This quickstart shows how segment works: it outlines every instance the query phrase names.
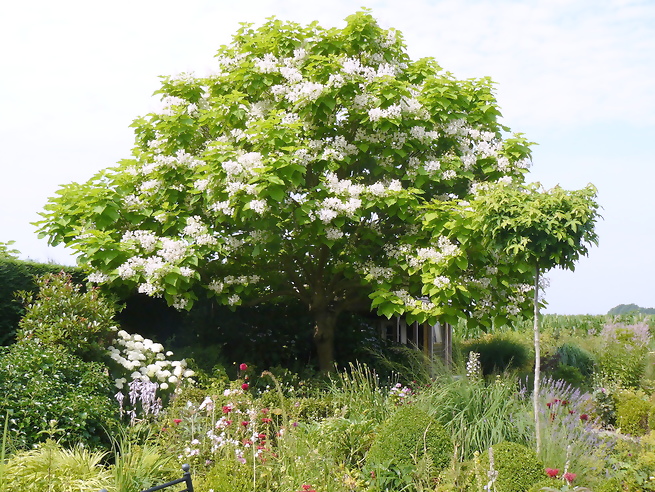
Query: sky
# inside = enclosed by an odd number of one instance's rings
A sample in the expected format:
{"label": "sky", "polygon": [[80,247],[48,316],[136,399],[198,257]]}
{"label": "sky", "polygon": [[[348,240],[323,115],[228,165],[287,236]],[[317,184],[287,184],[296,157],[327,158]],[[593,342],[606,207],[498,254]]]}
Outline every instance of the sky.
{"label": "sky", "polygon": [[84,0],[24,0],[4,3],[0,15],[0,242],[14,240],[21,257],[73,265],[75,259],[62,247],[50,248],[45,239],[38,239],[33,221],[62,184],[86,181],[97,172],[129,156],[133,142],[132,121],[158,107],[152,94],[159,86],[159,76],[193,71],[200,76],[212,69],[217,48],[229,42],[242,21],[259,25],[272,16],[305,24],[315,20],[325,27],[344,27],[344,18],[366,6],[383,27],[401,30],[412,59],[430,56],[458,78],[491,76],[495,83],[504,124],[537,143],[528,180],[575,190],[592,183],[597,187],[602,218],[597,225],[600,243],[578,262],[575,272],[554,270],[549,273],[548,314],[603,314],[616,305],[634,303],[644,307],[655,307],[655,189],[655,152],[649,147],[655,143],[655,0],[389,0],[310,2],[303,0],[185,0],[115,0],[109,3]]}

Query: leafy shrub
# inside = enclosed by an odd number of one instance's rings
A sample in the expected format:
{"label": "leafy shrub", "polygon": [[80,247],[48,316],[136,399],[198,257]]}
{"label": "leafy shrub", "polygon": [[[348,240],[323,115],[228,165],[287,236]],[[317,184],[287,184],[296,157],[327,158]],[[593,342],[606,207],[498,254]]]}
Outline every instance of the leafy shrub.
{"label": "leafy shrub", "polygon": [[[494,465],[494,469],[498,474],[494,485],[497,492],[524,492],[537,483],[544,479],[544,465],[538,458],[533,450],[521,444],[506,441],[492,446]],[[481,470],[489,470],[489,453],[483,453],[480,460]]]}
{"label": "leafy shrub", "polygon": [[551,378],[555,380],[561,380],[577,388],[588,388],[589,379],[583,375],[577,367],[563,364],[558,364],[554,370],[548,372]]}
{"label": "leafy shrub", "polygon": [[76,446],[70,449],[63,449],[59,444],[52,440],[48,440],[42,445],[35,449],[14,454],[7,463],[4,473],[2,490],[8,492],[66,492],[88,490],[98,490],[107,485],[109,478],[109,472],[102,466],[103,452],[93,452],[82,446]]}
{"label": "leafy shrub", "polygon": [[577,368],[583,376],[589,376],[593,373],[595,361],[593,355],[587,351],[571,343],[565,343],[557,349],[556,354],[559,359],[559,363],[565,365]]}
{"label": "leafy shrub", "polygon": [[650,339],[649,328],[647,322],[643,322],[630,325],[619,323],[605,325],[601,334],[603,342],[598,359],[598,367],[597,372],[604,383],[629,388],[638,388],[645,371],[646,355],[648,351],[648,344]]}
{"label": "leafy shrub", "polygon": [[78,440],[92,446],[96,446],[107,440],[105,429],[109,430],[115,425],[117,416],[116,406],[111,397],[111,384],[105,367],[98,363],[84,361],[57,345],[47,346],[37,341],[24,340],[4,349],[0,354],[0,416],[9,410],[14,442],[19,447],[26,447],[45,439],[41,432],[54,425],[55,431],[62,443],[74,443]]}
{"label": "leafy shrub", "polygon": [[35,292],[39,289],[35,281],[35,277],[49,273],[56,273],[64,270],[70,273],[77,279],[81,281],[83,277],[81,270],[77,268],[58,265],[38,263],[30,261],[23,261],[12,258],[0,257],[0,344],[5,345],[13,342],[17,331],[19,322],[25,311],[24,307],[16,296],[18,291]]}
{"label": "leafy shrub", "polygon": [[617,425],[620,429],[622,433],[637,436],[642,436],[648,432],[648,428],[649,414],[652,410],[652,406],[642,391],[635,392],[627,390],[622,390],[617,393],[616,398]]}
{"label": "leafy shrub", "polygon": [[527,346],[504,335],[498,336],[487,336],[480,339],[463,344],[462,348],[465,353],[471,352],[476,352],[480,354],[480,362],[484,376],[487,375],[505,371],[509,369],[520,369],[526,366],[530,361],[530,350]]}
{"label": "leafy shrub", "polygon": [[82,292],[81,286],[74,283],[70,275],[62,272],[58,274],[48,274],[37,279],[38,293],[23,293],[23,299],[26,304],[26,314],[19,323],[18,340],[38,340],[46,346],[60,346],[86,361],[100,361],[104,359],[107,345],[113,336],[115,307],[100,296],[97,290]]}
{"label": "leafy shrub", "polygon": [[377,476],[383,488],[393,475],[410,479],[421,462],[429,461],[433,471],[439,471],[448,465],[451,459],[453,451],[453,444],[449,434],[444,427],[426,412],[413,404],[401,406],[380,428],[374,439],[366,458],[367,467]]}

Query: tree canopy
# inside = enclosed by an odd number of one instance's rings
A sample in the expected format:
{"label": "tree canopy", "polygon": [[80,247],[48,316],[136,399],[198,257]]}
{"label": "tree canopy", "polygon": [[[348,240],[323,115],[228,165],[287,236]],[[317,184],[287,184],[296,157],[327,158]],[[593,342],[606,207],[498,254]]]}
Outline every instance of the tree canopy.
{"label": "tree canopy", "polygon": [[[202,78],[188,73],[162,79],[160,110],[134,121],[136,140],[132,156],[81,184],[66,184],[48,204],[39,228],[52,244],[65,243],[78,251],[78,261],[89,269],[91,281],[162,297],[177,308],[189,308],[200,296],[209,295],[228,305],[294,298],[305,303],[316,321],[315,338],[322,370],[331,365],[333,336],[339,312],[374,308],[385,316],[404,314],[415,320],[451,320],[468,313],[483,324],[513,316],[529,308],[530,272],[513,268],[509,252],[486,251],[463,239],[462,210],[485,186],[500,183],[522,185],[530,160],[530,142],[501,125],[492,82],[489,78],[458,80],[430,58],[411,61],[398,31],[381,29],[367,10],[348,17],[344,28],[323,29],[316,22],[307,26],[271,19],[258,29],[245,23],[234,36],[231,44],[218,49],[215,73]],[[496,309],[494,299],[502,299],[509,309]]]}

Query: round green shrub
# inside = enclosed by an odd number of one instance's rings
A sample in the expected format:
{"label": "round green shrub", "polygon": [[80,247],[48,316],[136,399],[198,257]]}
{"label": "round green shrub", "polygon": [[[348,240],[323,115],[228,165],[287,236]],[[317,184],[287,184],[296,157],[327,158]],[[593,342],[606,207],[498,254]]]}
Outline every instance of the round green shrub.
{"label": "round green shrub", "polygon": [[24,340],[0,351],[0,416],[9,412],[12,432],[11,441],[18,447],[29,447],[48,438],[48,431],[63,444],[82,442],[92,447],[109,444],[108,434],[118,422],[117,405],[112,398],[111,383],[105,367],[100,363],[86,362],[57,345],[46,346],[38,341]]}
{"label": "round green shrub", "polygon": [[556,354],[560,364],[577,368],[582,376],[590,376],[593,372],[595,363],[593,355],[589,352],[571,343],[565,343],[557,349]]}
{"label": "round green shrub", "polygon": [[[533,450],[521,444],[505,441],[492,446],[494,462],[494,468],[498,473],[495,486],[497,492],[526,492],[535,484],[544,479],[544,466]],[[480,466],[482,470],[489,470],[489,452],[483,452],[480,459]]]}
{"label": "round green shrub", "polygon": [[530,350],[526,345],[505,336],[494,336],[488,335],[482,338],[462,344],[464,359],[469,352],[476,352],[480,354],[480,364],[484,375],[487,375],[505,371],[509,369],[520,369],[524,367],[531,361]]}
{"label": "round green shrub", "polygon": [[418,463],[425,459],[430,460],[433,471],[438,471],[446,467],[450,462],[453,451],[453,444],[450,436],[443,426],[424,410],[413,405],[409,404],[402,406],[386,421],[381,425],[366,456],[367,467],[381,476],[383,471],[394,470],[406,475],[410,475],[416,471]]}
{"label": "round green shrub", "polygon": [[642,436],[648,432],[649,414],[652,408],[651,403],[645,399],[643,392],[636,392],[624,390],[617,393],[616,398],[617,425],[620,429],[622,433],[637,436]]}
{"label": "round green shrub", "polygon": [[549,376],[554,380],[562,380],[574,387],[579,388],[588,387],[589,379],[588,377],[583,376],[579,369],[576,367],[559,363],[554,370],[548,372]]}

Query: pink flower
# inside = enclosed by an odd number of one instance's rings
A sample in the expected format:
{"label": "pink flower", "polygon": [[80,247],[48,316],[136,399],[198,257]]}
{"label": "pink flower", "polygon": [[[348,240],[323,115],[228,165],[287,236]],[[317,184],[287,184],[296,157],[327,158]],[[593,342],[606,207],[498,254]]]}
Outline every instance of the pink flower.
{"label": "pink flower", "polygon": [[261,409],[261,413],[265,415],[269,412],[269,409],[265,407]]}
{"label": "pink flower", "polygon": [[247,427],[250,423],[249,421],[242,421],[241,424],[243,427]]}
{"label": "pink flower", "polygon": [[265,417],[260,420],[264,423],[268,423],[272,422],[272,419],[270,418]]}
{"label": "pink flower", "polygon": [[242,390],[248,390],[249,386],[249,384],[247,383],[243,383],[241,386]]}
{"label": "pink flower", "polygon": [[575,479],[577,475],[574,473],[572,473],[568,472],[563,475],[563,478],[569,483],[573,482]]}
{"label": "pink flower", "polygon": [[173,421],[176,425],[182,422],[182,419],[173,419]]}
{"label": "pink flower", "polygon": [[552,478],[553,477],[557,477],[557,476],[559,473],[559,469],[546,468],[545,471],[548,476]]}
{"label": "pink flower", "polygon": [[232,411],[232,407],[229,405],[224,405],[226,406],[222,406],[222,412],[225,414],[227,414]]}
{"label": "pink flower", "polygon": [[246,371],[248,368],[247,364],[243,363],[241,363],[239,367],[240,370],[242,371]]}

